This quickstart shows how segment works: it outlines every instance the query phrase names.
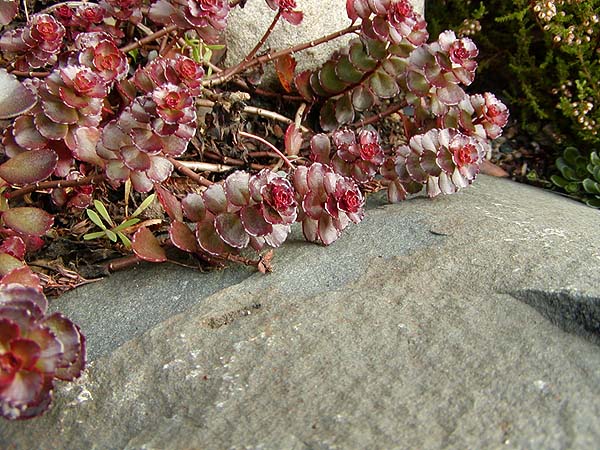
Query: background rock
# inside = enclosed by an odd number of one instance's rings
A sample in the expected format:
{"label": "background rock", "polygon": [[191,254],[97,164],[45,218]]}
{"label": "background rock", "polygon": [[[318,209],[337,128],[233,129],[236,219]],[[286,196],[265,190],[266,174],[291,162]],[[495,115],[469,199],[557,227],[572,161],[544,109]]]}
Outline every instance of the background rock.
{"label": "background rock", "polygon": [[[278,50],[313,40],[331,33],[345,28],[351,24],[346,12],[346,0],[296,0],[298,7],[304,14],[304,19],[300,25],[294,26],[280,19],[271,35],[267,40],[264,49]],[[270,9],[264,0],[248,0],[244,8],[234,8],[230,14],[226,34],[227,50],[226,65],[231,66],[242,60],[256,44],[270,25],[275,15],[274,11]],[[293,55],[298,60],[297,72],[317,67],[328,59],[330,55],[348,42],[352,36],[349,35]],[[274,71],[270,64],[264,78],[267,84],[275,79]],[[413,0],[413,4],[418,11],[423,12],[424,8],[424,0]]]}
{"label": "background rock", "polygon": [[[60,299],[61,305],[88,318],[83,328],[90,338],[90,353],[97,354],[83,380],[58,386],[54,408],[41,418],[21,423],[0,422],[0,442],[7,448],[84,448],[177,449],[182,448],[316,449],[339,448],[595,448],[600,440],[600,331],[600,241],[597,211],[538,189],[481,175],[475,186],[455,195],[432,200],[419,198],[391,206],[373,197],[364,223],[350,227],[334,245],[326,248],[302,242],[298,236],[276,252],[274,274],[242,276],[228,287],[203,296],[194,287],[222,276],[222,272],[200,274],[183,268],[142,267],[78,289]],[[122,320],[116,307],[98,313],[103,301],[145,304],[160,311],[177,295],[184,312],[154,324],[143,316],[153,314],[151,307],[139,308],[139,322],[152,328],[123,339],[118,335],[97,353],[94,335],[107,323]],[[133,279],[139,283],[126,294],[122,285]]]}

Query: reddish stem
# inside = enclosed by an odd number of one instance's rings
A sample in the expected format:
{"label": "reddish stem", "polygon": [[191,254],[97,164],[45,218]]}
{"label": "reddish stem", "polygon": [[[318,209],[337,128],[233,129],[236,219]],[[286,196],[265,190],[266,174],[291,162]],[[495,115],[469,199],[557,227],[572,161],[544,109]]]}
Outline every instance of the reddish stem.
{"label": "reddish stem", "polygon": [[349,33],[352,33],[360,29],[360,25],[354,25],[330,34],[319,39],[305,43],[299,44],[295,46],[272,53],[268,53],[265,55],[251,59],[245,63],[238,66],[235,72],[225,73],[222,72],[215,76],[205,80],[202,85],[209,87],[223,83],[236,74],[254,66],[274,60],[282,56],[298,52],[321,44],[337,38]]}
{"label": "reddish stem", "polygon": [[171,25],[137,41],[127,45],[119,49],[124,53],[126,53],[130,51],[140,47],[148,43],[158,39],[163,36],[177,29],[177,25]]}
{"label": "reddish stem", "polygon": [[54,188],[63,188],[97,184],[100,181],[105,179],[104,174],[99,174],[81,178],[77,180],[54,180],[50,181],[33,183],[15,191],[6,194],[6,198],[11,199],[18,198],[38,190],[42,190]]}
{"label": "reddish stem", "polygon": [[173,165],[179,173],[186,176],[202,186],[209,187],[214,183],[198,174],[193,171],[189,168],[184,165],[179,161],[169,156],[168,159]]}
{"label": "reddish stem", "polygon": [[278,155],[285,163],[290,169],[294,169],[294,166],[292,164],[284,154],[272,144],[266,140],[258,136],[243,131],[239,131],[239,135],[252,139],[256,140],[266,145]]}
{"label": "reddish stem", "polygon": [[400,103],[396,103],[398,104],[393,105],[377,114],[369,117],[360,121],[354,123],[349,126],[354,127],[361,127],[370,124],[375,123],[379,121],[385,117],[390,115],[401,110],[404,106]]}

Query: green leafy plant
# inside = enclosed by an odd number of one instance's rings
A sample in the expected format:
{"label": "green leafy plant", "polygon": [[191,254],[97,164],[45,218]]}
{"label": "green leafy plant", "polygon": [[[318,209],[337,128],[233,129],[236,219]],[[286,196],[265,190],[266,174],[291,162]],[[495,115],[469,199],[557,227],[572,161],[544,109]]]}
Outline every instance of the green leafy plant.
{"label": "green leafy plant", "polygon": [[83,240],[91,240],[105,237],[115,243],[119,238],[126,248],[131,248],[131,241],[123,231],[141,222],[138,216],[154,201],[156,194],[152,194],[147,197],[144,200],[134,212],[127,218],[123,220],[120,224],[116,225],[115,221],[111,218],[104,204],[98,200],[94,200],[93,204],[95,209],[87,208],[86,213],[89,219],[103,231],[88,233],[83,236]]}
{"label": "green leafy plant", "polygon": [[600,157],[596,151],[593,151],[588,158],[582,156],[577,148],[573,147],[567,147],[564,152],[562,157],[558,158],[556,163],[561,175],[554,175],[550,178],[554,184],[562,189],[571,196],[584,202],[589,206],[595,208],[600,208]]}

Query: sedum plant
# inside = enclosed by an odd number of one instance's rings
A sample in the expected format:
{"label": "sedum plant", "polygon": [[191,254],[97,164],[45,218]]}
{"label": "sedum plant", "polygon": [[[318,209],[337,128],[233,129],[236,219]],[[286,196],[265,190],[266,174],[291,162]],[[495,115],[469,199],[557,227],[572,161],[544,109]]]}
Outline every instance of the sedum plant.
{"label": "sedum plant", "polygon": [[587,159],[580,154],[579,150],[574,147],[569,147],[564,150],[563,156],[557,159],[557,168],[560,172],[560,175],[552,175],[551,180],[555,185],[563,190],[572,197],[582,201],[592,208],[600,208],[600,157],[596,151],[593,151]]}
{"label": "sedum plant", "polygon": [[[266,0],[274,20],[254,49],[238,65],[220,68],[204,49],[219,49],[230,11],[246,2],[219,0],[104,0],[82,4],[58,3],[40,10],[21,12],[16,1],[6,0],[0,10],[0,22],[11,26],[0,36],[2,63],[0,74],[0,117],[3,121],[0,167],[0,289],[0,365],[0,398],[5,418],[28,418],[43,412],[49,404],[53,378],[70,380],[84,369],[84,339],[77,327],[61,316],[46,316],[44,291],[54,287],[50,274],[27,262],[49,244],[85,243],[89,256],[101,249],[103,273],[140,262],[191,261],[212,266],[233,262],[254,266],[261,272],[271,271],[272,250],[284,244],[294,223],[299,223],[306,240],[330,246],[347,227],[363,220],[366,194],[383,189],[392,203],[423,191],[431,197],[454,193],[474,182],[492,139],[499,137],[508,119],[508,108],[491,93],[469,94],[464,90],[474,82],[478,51],[472,39],[445,30],[430,41],[426,23],[407,0],[347,0],[348,27],[302,45],[258,54],[279,19],[300,27],[305,17],[295,0]],[[344,35],[354,36],[319,68],[296,73],[293,54]],[[264,65],[273,63],[283,88],[280,92],[254,87]],[[392,146],[376,125],[391,116],[402,126],[404,143]],[[284,100],[285,107],[277,113],[266,108],[261,97]],[[127,214],[130,204],[137,206],[133,214]]]}

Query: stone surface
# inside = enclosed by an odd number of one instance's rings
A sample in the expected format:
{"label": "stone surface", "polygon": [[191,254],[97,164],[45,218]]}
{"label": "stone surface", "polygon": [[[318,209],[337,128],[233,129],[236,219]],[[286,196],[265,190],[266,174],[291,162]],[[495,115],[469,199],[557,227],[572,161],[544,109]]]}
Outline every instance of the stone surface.
{"label": "stone surface", "polygon": [[[278,22],[271,35],[266,42],[265,49],[278,50],[314,40],[318,38],[347,27],[351,24],[346,12],[346,0],[296,0],[298,7],[304,14],[304,21],[298,26],[291,25],[282,19]],[[248,0],[243,9],[234,8],[231,12],[226,33],[227,51],[226,65],[230,66],[242,60],[257,43],[269,27],[275,14],[268,6],[264,0]],[[298,62],[297,72],[317,67],[328,59],[332,53],[340,48],[349,40],[351,36],[346,36],[309,49],[294,55]],[[418,11],[422,12],[424,8],[424,0],[414,0],[413,4]],[[267,83],[274,78],[274,71],[269,67],[265,76]]]}
{"label": "stone surface", "polygon": [[[89,318],[84,326],[94,358],[83,380],[57,387],[54,408],[41,418],[21,423],[0,422],[0,447],[20,449],[41,448],[217,449],[446,448],[595,448],[600,440],[600,240],[598,211],[531,187],[481,176],[475,186],[455,195],[432,200],[417,198],[398,205],[385,205],[379,196],[372,199],[364,223],[349,228],[338,242],[326,249],[294,239],[276,252],[275,272],[267,276],[243,273],[226,288],[202,293],[196,288],[224,275],[220,272],[205,274],[159,266],[144,268],[83,287],[60,300],[72,315]],[[139,301],[139,322],[150,328],[122,337],[96,339],[92,336],[112,321],[122,321],[116,306],[99,312],[103,301],[126,304]],[[171,317],[166,305],[177,296],[182,312]],[[147,321],[154,305],[162,317]],[[138,280],[128,294],[124,282]],[[114,333],[126,332],[121,325],[112,327]]]}

